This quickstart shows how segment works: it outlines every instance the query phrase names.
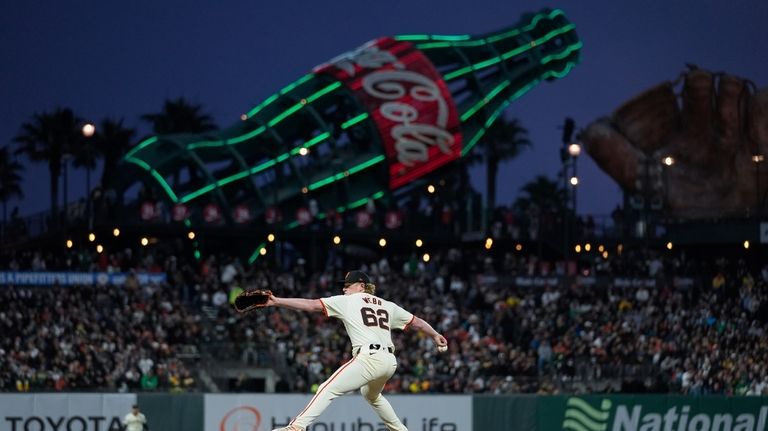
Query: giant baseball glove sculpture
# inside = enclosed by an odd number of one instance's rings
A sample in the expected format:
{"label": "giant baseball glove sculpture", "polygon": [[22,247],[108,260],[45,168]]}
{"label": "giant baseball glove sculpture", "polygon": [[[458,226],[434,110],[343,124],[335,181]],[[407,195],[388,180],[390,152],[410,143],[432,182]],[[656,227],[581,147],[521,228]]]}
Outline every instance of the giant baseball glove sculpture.
{"label": "giant baseball glove sculpture", "polygon": [[667,214],[690,219],[751,216],[763,208],[768,187],[768,88],[757,91],[752,83],[742,78],[693,68],[682,75],[682,88],[677,95],[675,89],[677,82],[664,82],[644,92],[620,106],[610,118],[602,118],[590,124],[580,136],[587,151],[597,164],[626,191],[661,196]]}

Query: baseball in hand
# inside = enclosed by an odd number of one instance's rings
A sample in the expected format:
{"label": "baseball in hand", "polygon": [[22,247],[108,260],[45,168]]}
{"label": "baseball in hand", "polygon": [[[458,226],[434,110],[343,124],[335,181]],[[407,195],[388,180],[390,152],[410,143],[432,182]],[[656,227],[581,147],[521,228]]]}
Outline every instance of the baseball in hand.
{"label": "baseball in hand", "polygon": [[438,352],[446,352],[448,349],[448,347],[446,346],[438,346],[437,348]]}

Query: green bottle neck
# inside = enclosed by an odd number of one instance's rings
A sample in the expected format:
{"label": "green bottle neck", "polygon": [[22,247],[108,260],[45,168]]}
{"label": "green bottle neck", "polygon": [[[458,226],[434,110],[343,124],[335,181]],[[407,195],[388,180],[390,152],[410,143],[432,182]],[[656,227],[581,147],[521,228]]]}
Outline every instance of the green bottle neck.
{"label": "green bottle neck", "polygon": [[451,89],[462,123],[462,132],[465,139],[462,154],[468,153],[509,103],[519,98],[543,80],[552,80],[564,77],[579,60],[582,44],[575,32],[575,26],[569,22],[561,10],[546,9],[538,13],[524,15],[519,24],[494,32],[481,35],[409,35],[395,36],[397,40],[411,42],[431,60]]}

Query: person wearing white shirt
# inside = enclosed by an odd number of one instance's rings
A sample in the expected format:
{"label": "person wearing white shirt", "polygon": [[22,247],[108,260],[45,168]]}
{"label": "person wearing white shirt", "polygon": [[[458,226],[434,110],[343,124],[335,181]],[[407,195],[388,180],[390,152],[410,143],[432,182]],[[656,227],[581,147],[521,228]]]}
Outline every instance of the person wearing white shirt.
{"label": "person wearing white shirt", "polygon": [[405,330],[410,327],[424,332],[436,345],[438,352],[448,351],[447,340],[428,323],[394,303],[375,296],[376,286],[367,274],[359,270],[348,272],[341,281],[343,294],[314,299],[277,297],[271,294],[267,303],[267,307],[279,307],[300,311],[322,313],[327,317],[336,318],[342,321],[352,344],[352,358],[321,384],[307,406],[287,425],[271,431],[305,431],[314,420],[323,413],[333,400],[350,391],[358,390],[373,408],[387,429],[393,431],[408,431],[382,393],[383,389],[398,367],[391,334],[391,330]]}
{"label": "person wearing white shirt", "polygon": [[139,406],[136,404],[134,404],[131,411],[124,417],[123,422],[126,431],[141,431],[145,428],[146,424],[146,418],[144,414],[139,411]]}

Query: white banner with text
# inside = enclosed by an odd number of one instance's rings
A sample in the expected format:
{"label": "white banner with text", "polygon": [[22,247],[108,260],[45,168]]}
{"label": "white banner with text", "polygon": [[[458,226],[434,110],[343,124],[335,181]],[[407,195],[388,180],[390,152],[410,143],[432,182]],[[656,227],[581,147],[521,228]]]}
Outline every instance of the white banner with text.
{"label": "white banner with text", "polygon": [[[311,399],[312,395],[286,394],[206,394],[204,402],[205,420],[204,431],[267,431],[284,426],[302,410]],[[472,431],[472,397],[461,395],[385,395],[402,421],[410,431]],[[360,394],[350,394],[334,400],[328,408],[306,431],[387,431],[386,427]]]}
{"label": "white banner with text", "polygon": [[0,431],[122,431],[121,421],[124,416],[131,411],[131,406],[136,403],[136,394],[73,394],[0,394]]}

